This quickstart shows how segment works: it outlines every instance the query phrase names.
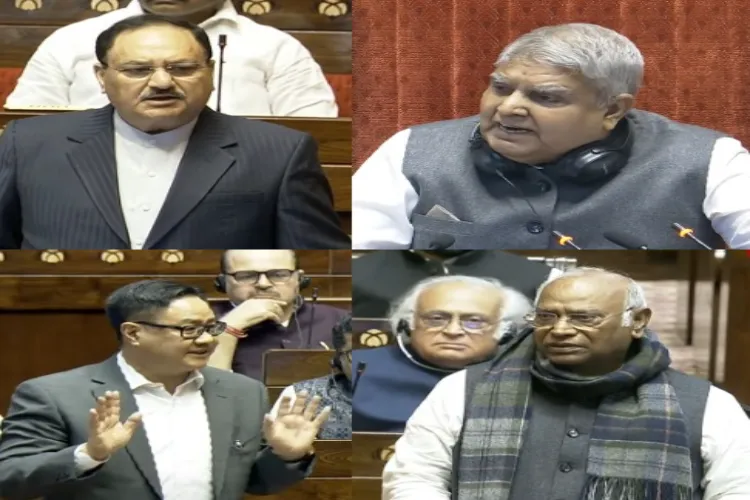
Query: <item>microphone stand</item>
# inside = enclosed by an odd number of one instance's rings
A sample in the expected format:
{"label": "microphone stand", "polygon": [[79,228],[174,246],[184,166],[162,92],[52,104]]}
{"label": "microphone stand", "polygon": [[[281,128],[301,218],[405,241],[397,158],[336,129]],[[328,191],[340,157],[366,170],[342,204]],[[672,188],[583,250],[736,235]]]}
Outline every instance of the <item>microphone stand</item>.
{"label": "microphone stand", "polygon": [[222,89],[223,83],[224,55],[225,48],[227,43],[227,37],[224,33],[219,36],[219,50],[220,54],[219,56],[218,75],[217,92],[217,96],[216,111],[220,113],[221,109]]}

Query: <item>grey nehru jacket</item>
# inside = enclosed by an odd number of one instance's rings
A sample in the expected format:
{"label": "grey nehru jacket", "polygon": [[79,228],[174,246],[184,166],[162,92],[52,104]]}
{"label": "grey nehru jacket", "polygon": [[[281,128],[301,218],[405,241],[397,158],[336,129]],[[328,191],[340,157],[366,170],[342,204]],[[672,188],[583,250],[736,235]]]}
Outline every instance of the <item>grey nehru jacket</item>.
{"label": "grey nehru jacket", "polygon": [[[555,175],[554,166],[543,169],[529,168],[525,177],[512,179],[515,189],[499,176],[477,170],[471,161],[469,139],[478,121],[478,116],[412,127],[406,149],[402,171],[419,195],[419,200],[411,216],[414,232],[412,248],[427,249],[437,241],[445,249],[561,249],[552,230],[573,237],[576,244],[584,249],[621,249],[603,237],[603,232],[612,231],[634,235],[652,249],[697,249],[695,243],[676,234],[670,225],[675,222],[694,229],[696,236],[714,248],[724,248],[724,242],[714,231],[702,208],[705,196],[708,169],[715,142],[724,135],[715,131],[675,122],[656,114],[634,109],[627,116],[633,136],[633,148],[627,164],[614,178],[585,185]],[[425,216],[436,205],[441,205],[461,221],[442,220]]]}

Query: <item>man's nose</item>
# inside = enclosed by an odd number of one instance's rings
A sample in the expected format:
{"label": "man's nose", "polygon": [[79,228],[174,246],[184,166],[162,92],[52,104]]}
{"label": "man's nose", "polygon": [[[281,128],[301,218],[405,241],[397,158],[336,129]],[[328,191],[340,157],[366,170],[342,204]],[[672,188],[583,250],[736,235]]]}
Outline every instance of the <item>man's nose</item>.
{"label": "man's nose", "polygon": [[518,114],[523,110],[525,111],[526,98],[520,90],[516,90],[511,94],[501,100],[497,107],[497,111],[499,115],[504,116]]}
{"label": "man's nose", "polygon": [[453,317],[443,331],[445,333],[449,335],[462,335],[465,333],[461,325],[460,319],[456,317]]}
{"label": "man's nose", "polygon": [[265,289],[272,287],[273,285],[270,280],[269,280],[265,274],[261,274],[256,284],[256,287],[260,288]]}
{"label": "man's nose", "polygon": [[171,88],[174,84],[172,77],[166,69],[162,68],[155,68],[154,72],[149,80],[149,86],[153,88]]}

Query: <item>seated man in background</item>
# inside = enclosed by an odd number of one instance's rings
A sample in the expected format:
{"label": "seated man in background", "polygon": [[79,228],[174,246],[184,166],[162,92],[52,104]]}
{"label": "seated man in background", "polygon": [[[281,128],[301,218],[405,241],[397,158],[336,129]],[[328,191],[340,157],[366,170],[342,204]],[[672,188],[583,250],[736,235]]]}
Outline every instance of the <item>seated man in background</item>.
{"label": "seated man in background", "polygon": [[296,395],[303,392],[309,397],[320,396],[320,404],[331,409],[331,413],[321,429],[318,438],[323,439],[335,439],[346,440],[352,438],[352,343],[351,316],[347,316],[332,329],[332,341],[335,352],[331,361],[331,374],[326,376],[299,382],[285,388],[273,408],[272,414],[276,413],[282,405],[282,401],[294,402]]}
{"label": "seated man in background", "polygon": [[639,50],[627,37],[604,27],[588,24],[570,24],[540,28],[518,38],[501,52],[480,103],[478,116],[415,126],[391,136],[356,172],[352,184],[353,249],[560,249],[561,235],[568,235],[583,249],[641,248],[662,249],[699,249],[698,244],[672,228],[675,223],[688,228],[710,248],[750,248],[750,156],[741,143],[723,133],[677,122],[632,107],[643,80],[644,60]]}
{"label": "seated man in background", "polygon": [[530,301],[534,299],[538,287],[552,275],[558,275],[560,271],[540,262],[532,261],[523,256],[501,251],[436,250],[432,251],[410,250],[406,251],[371,252],[362,255],[352,260],[352,310],[355,318],[385,318],[389,311],[391,304],[419,282],[432,276],[451,275],[462,275],[480,277],[491,277],[499,280],[504,284],[526,295]]}
{"label": "seated man in background", "polygon": [[313,292],[312,304],[306,303],[300,290],[309,286],[310,280],[299,267],[295,252],[291,250],[228,250],[222,254],[221,273],[216,280],[217,290],[228,295],[230,307],[217,305],[216,313],[228,326],[227,331],[218,338],[218,346],[210,360],[210,366],[234,371],[258,380],[263,380],[262,364],[265,351],[272,349],[328,349],[332,330],[348,313],[344,310],[317,303],[317,291]]}
{"label": "seated man in background", "polygon": [[205,106],[213,87],[214,60],[211,46],[204,30],[187,22],[150,15],[128,17],[103,31],[96,40],[97,65],[96,76],[113,104],[96,110],[40,116],[11,122],[0,138],[0,248],[118,249],[179,248],[204,249],[249,248],[350,249],[350,240],[342,229],[333,206],[332,190],[317,158],[317,145],[310,135],[261,121],[216,113]]}
{"label": "seated man in background", "polygon": [[493,357],[498,352],[498,346],[512,336],[516,326],[531,309],[531,302],[519,292],[493,279],[464,276],[445,276],[425,280],[416,285],[400,300],[395,302],[390,319],[393,332],[398,332],[397,344],[373,349],[356,349],[353,354],[353,363],[359,373],[354,382],[357,388],[353,400],[353,432],[402,432],[408,418],[439,381],[450,374]]}
{"label": "seated man in background", "polygon": [[[230,0],[131,0],[127,7],[60,28],[43,41],[25,68],[15,89],[6,102],[6,107],[53,106],[69,106],[98,109],[109,102],[108,96],[100,90],[93,71],[97,59],[94,49],[94,42],[99,34],[121,20],[146,13],[159,15],[198,24],[206,30],[214,51],[219,53],[219,35],[226,35],[225,64],[223,77],[221,111],[232,115],[263,116],[336,117],[338,112],[334,94],[320,67],[313,59],[309,51],[294,37],[273,27],[261,25],[238,13]],[[217,79],[207,105],[217,110]]]}
{"label": "seated man in background", "polygon": [[188,498],[192,500],[243,500],[244,494],[273,495],[304,479],[311,472],[314,460],[313,441],[331,409],[323,409],[317,417],[318,398],[309,403],[302,394],[294,406],[284,405],[275,418],[268,415],[267,391],[263,384],[243,376],[205,366],[225,325],[218,322],[201,290],[165,280],[147,280],[128,284],[113,293],[107,300],[106,312],[120,346],[119,352],[103,362],[26,381],[16,389],[4,422],[0,449],[0,492],[4,498],[46,498],[60,500],[135,500]]}
{"label": "seated man in background", "polygon": [[383,472],[383,499],[444,498],[510,500],[545,499],[635,500],[750,499],[750,422],[734,397],[706,381],[671,369],[669,351],[647,327],[651,316],[641,286],[625,276],[598,269],[577,268],[541,287],[534,311],[527,317],[533,327],[526,328],[507,344],[497,358],[443,378],[414,413]]}

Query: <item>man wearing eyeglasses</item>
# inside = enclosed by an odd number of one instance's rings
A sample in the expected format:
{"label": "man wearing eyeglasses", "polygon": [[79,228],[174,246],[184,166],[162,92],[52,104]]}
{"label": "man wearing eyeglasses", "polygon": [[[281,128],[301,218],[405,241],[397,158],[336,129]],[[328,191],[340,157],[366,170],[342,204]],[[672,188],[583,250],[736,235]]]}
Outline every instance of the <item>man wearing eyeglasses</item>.
{"label": "man wearing eyeglasses", "polygon": [[215,312],[228,326],[226,332],[218,338],[218,346],[210,361],[211,366],[234,371],[259,380],[263,378],[262,368],[263,354],[270,349],[329,349],[331,331],[347,313],[343,310],[318,302],[318,289],[313,287],[312,300],[307,302],[301,292],[312,283],[299,266],[295,252],[291,250],[228,250],[222,255],[221,272],[215,283],[218,291],[227,294],[229,302],[215,304]]}
{"label": "man wearing eyeglasses", "polygon": [[112,104],[95,110],[35,117],[11,122],[0,138],[0,248],[114,249],[181,248],[204,249],[253,248],[349,249],[351,242],[340,226],[333,204],[331,188],[317,158],[317,145],[310,135],[265,122],[218,114],[205,106],[213,90],[214,59],[207,32],[191,23],[150,15],[127,17],[102,32],[96,40],[96,78]]}
{"label": "man wearing eyeglasses", "polygon": [[107,301],[106,311],[121,347],[118,353],[104,362],[34,379],[21,384],[13,395],[0,442],[0,490],[4,497],[70,500],[216,500],[241,500],[245,493],[260,495],[276,494],[309,475],[314,461],[313,441],[331,410],[326,407],[318,414],[319,399],[298,394],[294,405],[285,404],[275,416],[269,415],[266,388],[252,379],[205,366],[225,325],[217,321],[203,293],[195,288],[163,280],[149,280],[129,284],[114,292]]}
{"label": "man wearing eyeglasses", "polygon": [[400,299],[394,302],[390,316],[392,331],[398,333],[397,344],[371,349],[358,349],[353,352],[353,366],[365,363],[367,369],[356,378],[357,389],[353,398],[353,432],[402,432],[408,418],[440,380],[471,365],[485,361],[496,354],[500,343],[511,337],[516,327],[531,308],[530,301],[521,293],[493,279],[458,275],[425,279],[415,285]]}
{"label": "man wearing eyeglasses", "polygon": [[383,499],[440,498],[511,500],[521,499],[674,500],[697,499],[714,500],[750,498],[750,422],[735,398],[706,381],[671,369],[669,351],[648,328],[651,313],[639,284],[624,276],[600,269],[577,268],[547,282],[538,293],[534,312],[526,316],[530,326],[517,334],[496,358],[444,378],[412,415],[383,474]]}
{"label": "man wearing eyeglasses", "polygon": [[280,411],[286,400],[292,402],[296,401],[296,394],[305,393],[309,396],[317,396],[321,397],[320,404],[331,408],[331,412],[327,420],[323,425],[318,436],[319,439],[340,439],[347,440],[352,438],[352,340],[351,315],[347,315],[333,329],[331,333],[331,340],[334,351],[330,362],[331,370],[330,375],[302,381],[286,387],[275,404],[272,413]]}

